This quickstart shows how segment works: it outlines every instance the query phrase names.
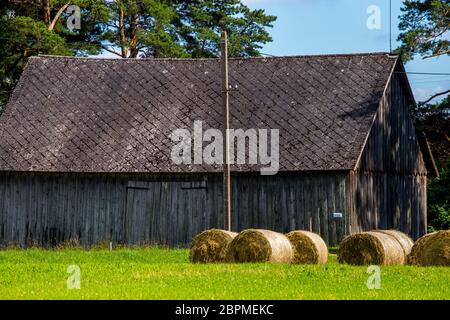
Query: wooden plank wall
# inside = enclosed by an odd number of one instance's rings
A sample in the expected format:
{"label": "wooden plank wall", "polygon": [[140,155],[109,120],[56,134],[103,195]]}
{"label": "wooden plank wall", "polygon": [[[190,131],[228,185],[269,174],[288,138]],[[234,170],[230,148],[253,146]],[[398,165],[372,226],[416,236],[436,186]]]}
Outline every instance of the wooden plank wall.
{"label": "wooden plank wall", "polygon": [[[37,245],[50,246],[76,238],[85,246],[106,242],[133,244],[153,244],[184,247],[188,245],[194,235],[208,228],[221,228],[223,224],[222,201],[222,176],[216,174],[196,175],[155,175],[57,174],[1,173],[0,178],[0,244],[19,244],[23,246]],[[233,178],[233,231],[239,231],[249,228],[263,228],[283,232],[299,229],[309,230],[321,234],[329,245],[335,245],[346,235],[346,173],[325,173],[281,174],[271,177],[255,175],[238,175]],[[343,219],[333,219],[333,212],[344,213]]]}
{"label": "wooden plank wall", "polygon": [[349,183],[354,185],[349,188],[349,208],[350,224],[348,228],[353,232],[375,229],[399,229],[416,239],[426,233],[426,186],[427,172],[409,110],[411,103],[407,98],[405,84],[399,74],[394,74],[385,96],[364,150],[358,170],[349,176]]}
{"label": "wooden plank wall", "polygon": [[398,229],[408,234],[415,239],[425,234],[427,226],[426,221],[426,176],[378,174],[374,173],[365,173],[358,170],[353,179],[354,189],[353,204],[353,208],[348,210],[350,222],[349,229],[351,233],[377,229]]}

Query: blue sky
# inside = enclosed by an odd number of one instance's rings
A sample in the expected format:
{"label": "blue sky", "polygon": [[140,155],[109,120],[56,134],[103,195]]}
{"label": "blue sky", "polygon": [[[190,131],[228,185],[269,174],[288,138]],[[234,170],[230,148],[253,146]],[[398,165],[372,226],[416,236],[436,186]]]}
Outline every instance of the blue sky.
{"label": "blue sky", "polygon": [[[389,52],[389,0],[243,0],[249,7],[265,9],[266,13],[274,15],[278,17],[273,29],[269,30],[273,39],[272,43],[265,45],[262,52],[276,56],[284,55],[323,54],[334,53]],[[417,101],[424,100],[436,92],[450,88],[450,76],[412,75],[408,75]],[[450,73],[450,58],[445,56],[439,58],[423,60],[419,56],[405,66],[408,72],[429,72]],[[381,10],[381,30],[369,30],[367,26],[368,15],[367,8],[372,5],[377,5]],[[398,17],[401,13],[402,0],[392,0],[392,17],[393,49],[398,45],[396,39],[399,33],[398,27],[399,21]]]}

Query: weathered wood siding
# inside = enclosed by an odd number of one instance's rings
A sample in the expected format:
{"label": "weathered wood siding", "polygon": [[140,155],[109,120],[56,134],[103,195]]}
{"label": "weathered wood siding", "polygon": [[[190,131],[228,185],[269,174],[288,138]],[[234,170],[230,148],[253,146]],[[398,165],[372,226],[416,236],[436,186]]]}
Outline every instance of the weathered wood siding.
{"label": "weathered wood siding", "polygon": [[416,239],[426,232],[426,178],[427,173],[410,113],[410,109],[412,102],[408,97],[404,80],[399,73],[394,73],[381,106],[378,112],[361,159],[360,164],[356,171],[351,173],[349,177],[349,183],[353,185],[348,196],[350,217],[348,227],[350,232],[355,232],[374,229],[398,229],[407,233]]}
{"label": "weathered wood siding", "polygon": [[[221,228],[223,224],[222,201],[222,176],[213,174],[201,175],[116,175],[0,173],[0,240],[1,244],[14,243],[24,246],[37,245],[53,245],[77,238],[84,246],[112,241],[116,243],[137,244],[154,244],[174,246],[186,246],[195,234],[209,228]],[[286,232],[297,229],[310,230],[321,234],[330,245],[336,245],[345,236],[346,198],[345,173],[327,173],[281,174],[271,177],[255,175],[241,175],[233,177],[233,231],[239,231],[249,228],[263,228]],[[344,219],[333,219],[333,212],[343,212]]]}
{"label": "weathered wood siding", "polygon": [[[262,228],[285,232],[297,229],[309,230],[320,234],[329,245],[337,245],[346,234],[365,230],[395,228],[408,233],[415,239],[426,232],[426,169],[409,112],[410,102],[406,88],[406,83],[400,74],[394,74],[383,100],[357,168],[349,173],[328,171],[280,174],[271,177],[255,175],[235,175],[232,180],[232,227],[235,232],[250,228]],[[222,197],[222,176],[215,174],[169,175],[133,174],[72,174],[0,173],[0,244],[15,243],[25,246],[34,245],[52,245],[77,238],[85,246],[107,241],[129,244],[154,244],[174,246],[186,246],[195,234],[209,228],[221,228],[223,224]],[[335,219],[332,213],[343,213],[342,219]]]}

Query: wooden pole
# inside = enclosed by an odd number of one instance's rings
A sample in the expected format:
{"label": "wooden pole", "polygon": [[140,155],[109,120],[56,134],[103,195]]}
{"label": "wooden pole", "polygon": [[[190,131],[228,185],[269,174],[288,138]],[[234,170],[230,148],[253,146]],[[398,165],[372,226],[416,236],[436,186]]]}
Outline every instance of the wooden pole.
{"label": "wooden pole", "polygon": [[224,121],[223,130],[224,142],[223,155],[224,159],[223,170],[223,201],[224,223],[224,229],[230,231],[231,231],[231,184],[230,161],[229,157],[230,145],[229,128],[230,128],[229,105],[229,87],[228,64],[228,55],[227,32],[223,30],[221,37],[221,60],[222,82],[223,110]]}
{"label": "wooden pole", "polygon": [[389,0],[389,41],[390,53],[392,53],[392,0]]}

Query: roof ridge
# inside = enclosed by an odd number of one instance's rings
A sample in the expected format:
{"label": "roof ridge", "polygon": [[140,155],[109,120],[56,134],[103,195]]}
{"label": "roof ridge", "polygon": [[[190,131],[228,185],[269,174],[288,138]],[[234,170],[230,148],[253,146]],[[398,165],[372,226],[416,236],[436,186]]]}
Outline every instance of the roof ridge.
{"label": "roof ridge", "polygon": [[[120,58],[100,57],[96,56],[82,57],[72,56],[50,55],[39,55],[30,57],[30,59],[51,58],[62,59],[85,60],[113,61],[122,61],[126,62],[131,61],[211,61],[220,59],[218,58]],[[364,53],[348,53],[326,54],[295,55],[271,56],[245,57],[232,57],[228,60],[261,60],[284,59],[290,59],[330,57],[347,57],[370,56],[384,56],[397,57],[398,55],[393,53],[385,52],[368,52]]]}

